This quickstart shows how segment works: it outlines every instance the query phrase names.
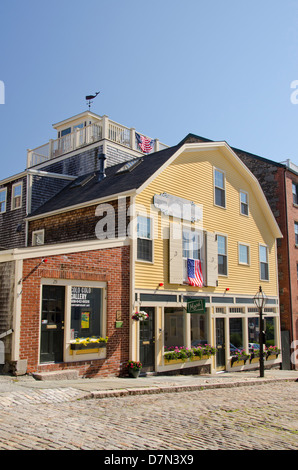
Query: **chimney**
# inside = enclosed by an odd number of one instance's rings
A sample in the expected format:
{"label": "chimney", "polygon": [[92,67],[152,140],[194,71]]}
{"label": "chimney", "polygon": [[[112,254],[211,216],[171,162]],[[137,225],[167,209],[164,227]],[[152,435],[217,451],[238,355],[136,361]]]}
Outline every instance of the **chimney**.
{"label": "chimney", "polygon": [[105,171],[105,162],[106,158],[105,154],[101,153],[100,154],[100,150],[98,150],[99,168],[99,170],[98,181],[102,181],[106,176]]}

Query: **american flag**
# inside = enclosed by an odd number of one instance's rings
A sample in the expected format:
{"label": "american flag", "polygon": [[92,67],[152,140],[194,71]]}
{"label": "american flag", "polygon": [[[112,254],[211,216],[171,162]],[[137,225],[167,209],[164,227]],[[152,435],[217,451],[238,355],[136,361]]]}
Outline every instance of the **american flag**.
{"label": "american flag", "polygon": [[138,144],[143,153],[150,153],[152,150],[154,146],[154,140],[152,139],[147,138],[137,133],[135,133]]}
{"label": "american flag", "polygon": [[200,260],[188,259],[187,260],[187,272],[189,285],[193,286],[202,287],[203,287],[203,278],[201,262]]}

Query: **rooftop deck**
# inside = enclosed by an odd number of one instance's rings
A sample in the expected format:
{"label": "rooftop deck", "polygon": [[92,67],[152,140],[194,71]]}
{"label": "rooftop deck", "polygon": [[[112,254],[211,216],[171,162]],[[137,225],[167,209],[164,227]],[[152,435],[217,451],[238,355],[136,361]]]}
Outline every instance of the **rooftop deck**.
{"label": "rooftop deck", "polygon": [[[34,149],[28,149],[27,154],[27,169],[68,153],[82,148],[101,140],[105,139],[128,148],[138,153],[143,154],[138,142],[135,129],[126,127],[111,120],[106,116],[96,116],[95,121],[83,127],[76,126],[74,131],[55,139],[51,139],[45,144]],[[152,149],[146,154],[167,148],[167,145],[160,143],[158,139],[148,139],[152,141]],[[147,137],[142,134],[138,133],[140,137]]]}

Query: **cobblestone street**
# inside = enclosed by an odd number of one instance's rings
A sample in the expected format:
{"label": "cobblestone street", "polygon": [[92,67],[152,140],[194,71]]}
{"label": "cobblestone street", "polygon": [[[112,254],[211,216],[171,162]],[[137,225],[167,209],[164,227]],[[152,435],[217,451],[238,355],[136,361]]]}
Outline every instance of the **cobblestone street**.
{"label": "cobblestone street", "polygon": [[0,449],[44,450],[42,449],[69,450],[89,449],[94,450],[161,450],[165,451],[182,450],[190,451],[208,449],[239,450],[298,450],[298,437],[297,382],[281,382],[275,383],[223,389],[203,390],[187,392],[129,396],[99,399],[67,400],[63,402],[33,403],[2,402],[0,406]]}

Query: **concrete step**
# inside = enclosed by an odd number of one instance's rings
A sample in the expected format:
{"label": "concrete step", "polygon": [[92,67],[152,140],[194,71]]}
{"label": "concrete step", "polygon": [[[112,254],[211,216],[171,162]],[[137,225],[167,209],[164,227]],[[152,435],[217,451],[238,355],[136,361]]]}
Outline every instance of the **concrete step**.
{"label": "concrete step", "polygon": [[33,373],[32,376],[37,380],[47,381],[48,380],[69,380],[78,379],[79,375],[77,370],[63,370],[59,371],[55,371],[45,372]]}

